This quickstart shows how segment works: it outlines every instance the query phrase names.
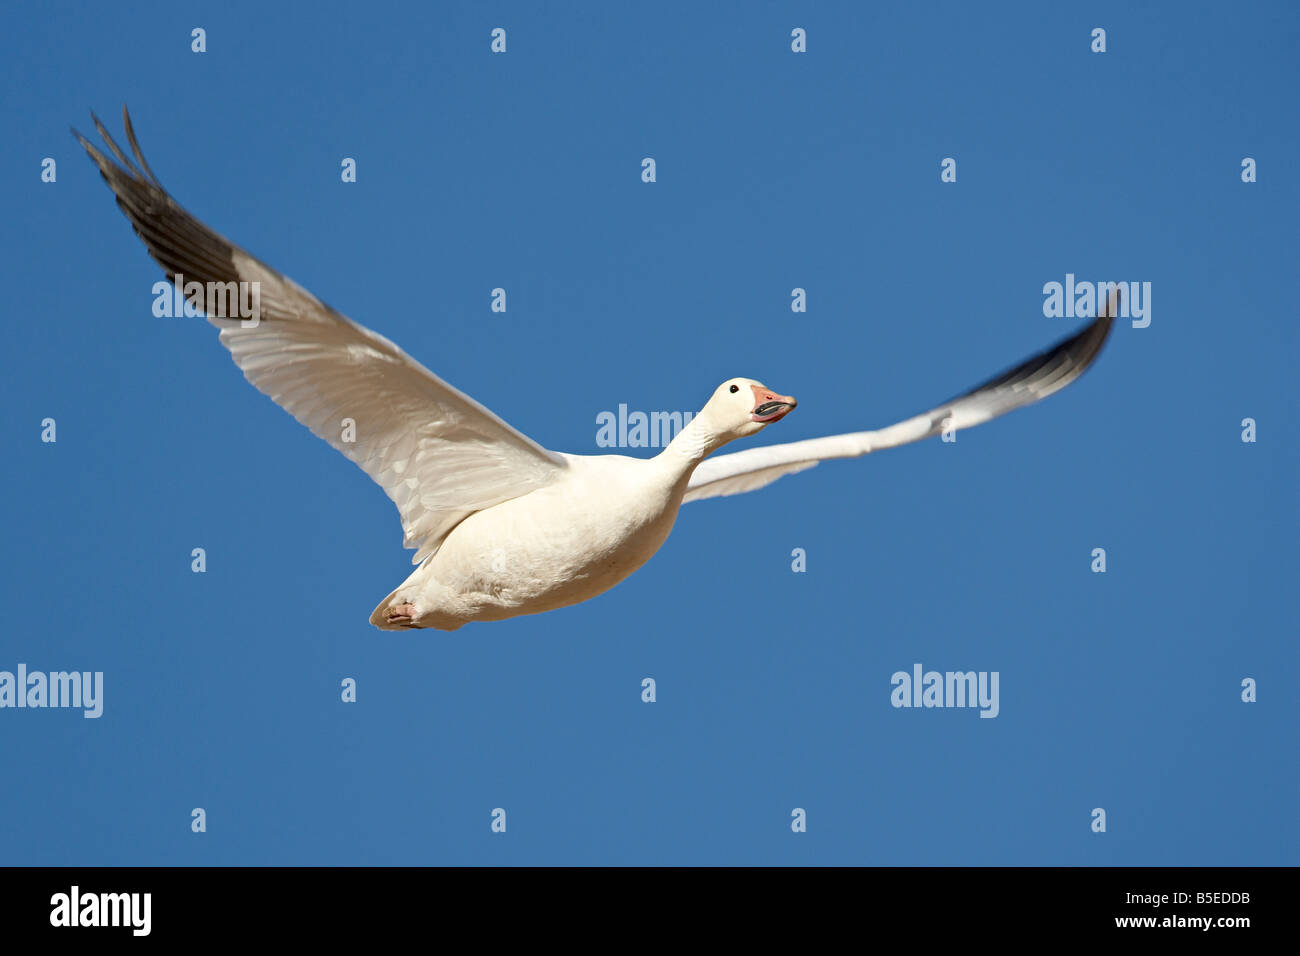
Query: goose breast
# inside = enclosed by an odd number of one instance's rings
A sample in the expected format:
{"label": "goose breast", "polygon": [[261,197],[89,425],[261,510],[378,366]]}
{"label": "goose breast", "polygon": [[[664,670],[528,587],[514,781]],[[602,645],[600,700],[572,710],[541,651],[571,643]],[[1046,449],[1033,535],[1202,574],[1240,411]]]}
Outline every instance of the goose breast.
{"label": "goose breast", "polygon": [[577,603],[609,589],[643,565],[660,547],[671,531],[689,476],[672,473],[650,461],[617,456],[566,456],[570,467],[562,480],[469,516],[450,533],[437,552],[408,584],[418,584],[419,596],[397,595],[399,602],[411,598],[420,623],[437,619],[490,620],[544,611]]}

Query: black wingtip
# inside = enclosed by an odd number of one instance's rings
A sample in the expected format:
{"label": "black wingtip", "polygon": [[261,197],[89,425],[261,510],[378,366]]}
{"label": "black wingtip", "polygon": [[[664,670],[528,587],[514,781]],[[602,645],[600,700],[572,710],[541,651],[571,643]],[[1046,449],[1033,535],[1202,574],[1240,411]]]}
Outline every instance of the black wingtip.
{"label": "black wingtip", "polygon": [[92,116],[99,134],[118,161],[127,171],[141,179],[146,179],[145,175],[125,153],[113,138],[106,128],[92,110]]}
{"label": "black wingtip", "polygon": [[125,102],[122,108],[124,129],[131,149],[140,166],[151,182],[162,189],[161,183],[150,167],[144,156],[135,133],[128,109]]}

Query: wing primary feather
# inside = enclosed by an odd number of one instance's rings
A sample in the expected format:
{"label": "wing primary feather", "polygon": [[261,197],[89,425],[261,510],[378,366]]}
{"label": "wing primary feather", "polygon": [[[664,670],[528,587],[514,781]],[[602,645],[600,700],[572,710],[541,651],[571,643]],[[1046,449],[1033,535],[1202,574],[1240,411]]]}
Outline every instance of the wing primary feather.
{"label": "wing primary feather", "polygon": [[1020,384],[1031,385],[1035,380],[1045,377],[1041,374],[1054,363],[1058,362],[1073,373],[1040,398],[1073,382],[1095,360],[1110,335],[1119,301],[1119,292],[1116,288],[1107,305],[1092,322],[1077,333],[1034,355],[1015,366],[943,404],[948,407],[980,393]]}
{"label": "wing primary feather", "polygon": [[143,175],[140,171],[126,155],[108,132],[96,114],[92,110],[91,114],[92,120],[97,130],[116,158],[135,175]]}
{"label": "wing primary feather", "polygon": [[134,131],[132,122],[127,107],[123,104],[123,121],[125,132],[133,153],[139,164],[153,184],[162,189],[162,184],[153,172],[143,154]]}

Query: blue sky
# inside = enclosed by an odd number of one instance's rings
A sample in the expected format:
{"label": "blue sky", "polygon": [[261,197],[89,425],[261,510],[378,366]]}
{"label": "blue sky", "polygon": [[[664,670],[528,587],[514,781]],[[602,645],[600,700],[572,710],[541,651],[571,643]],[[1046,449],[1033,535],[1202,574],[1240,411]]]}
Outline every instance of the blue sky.
{"label": "blue sky", "polygon": [[[105,713],[0,709],[0,862],[23,864],[1297,864],[1297,800],[1297,181],[1300,12],[1283,2],[1131,10],[1127,4],[817,4],[322,4],[276,11],[257,3],[143,3],[126,10],[57,3],[6,11],[0,43],[6,314],[0,669],[103,671]],[[245,383],[207,322],[151,315],[156,268],[68,131],[95,109],[116,132],[125,101],[156,174],[196,216],[407,351],[550,449],[596,454],[596,415],[610,409],[695,410],[724,378],[744,374],[799,397],[800,407],[755,444],[889,425],[970,387],[1081,325],[1043,315],[1043,283],[1078,278],[1152,283],[1150,327],[1119,325],[1095,369],[1048,401],[958,436],[823,466],[750,495],[686,505],[664,550],[614,591],[574,608],[454,632],[379,633],[366,615],[411,570],[394,507],[367,477]],[[914,666],[1000,673],[1000,713],[890,707],[891,674]],[[340,183],[341,158],[357,159],[357,183]],[[507,29],[507,53],[489,52],[492,28]],[[508,312],[489,311],[492,288],[507,289]],[[957,183],[939,182],[944,157],[957,159]],[[207,53],[190,52],[193,27],[207,30]],[[1106,53],[1089,51],[1092,28],[1107,30]],[[344,677],[358,681],[357,703],[339,700]],[[807,30],[807,53],[790,51],[792,28]],[[807,833],[791,832],[791,809],[807,810]],[[1258,182],[1241,182],[1242,158],[1256,159]],[[807,313],[790,311],[794,287],[807,289]],[[1257,703],[1241,702],[1242,679],[1258,681]],[[507,809],[507,833],[490,832],[495,807]],[[206,809],[207,833],[190,832],[194,807]],[[41,442],[42,419],[57,420],[57,443]],[[657,680],[657,702],[641,702],[642,678]],[[206,549],[207,572],[190,572],[194,547]],[[1089,570],[1096,547],[1107,549],[1107,573]],[[640,181],[645,156],[656,158],[657,182]],[[807,572],[791,572],[792,549],[806,549]]]}

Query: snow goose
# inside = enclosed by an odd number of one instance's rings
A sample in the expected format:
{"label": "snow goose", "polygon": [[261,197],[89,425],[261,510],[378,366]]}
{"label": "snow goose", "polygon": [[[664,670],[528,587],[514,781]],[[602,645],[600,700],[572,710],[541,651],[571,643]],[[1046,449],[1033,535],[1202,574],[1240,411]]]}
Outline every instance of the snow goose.
{"label": "snow goose", "polygon": [[[73,130],[116,196],[118,204],[166,275],[199,283],[184,295],[220,329],[219,338],[250,382],[365,471],[395,501],[416,570],[378,605],[369,620],[381,629],[426,628],[454,630],[468,622],[497,620],[569,606],[607,591],[646,562],[663,545],[683,502],[750,491],[829,459],[854,457],[931,437],[946,428],[965,429],[1039,400],[1075,381],[1097,356],[1110,331],[1118,302],[1114,294],[1095,321],[1068,339],[965,394],[888,428],[770,446],[706,458],[733,439],[751,436],[784,417],[797,403],[752,379],[734,378],[719,386],[697,416],[655,458],[568,455],[548,451],[416,362],[393,343],[346,318],[280,273],[206,227],[173,200],[149,169],[124,108],[124,127],[134,162],[91,114],[114,160]],[[232,281],[260,289],[258,322],[244,321],[219,298]],[[345,418],[355,423],[355,436],[346,434]]]}

